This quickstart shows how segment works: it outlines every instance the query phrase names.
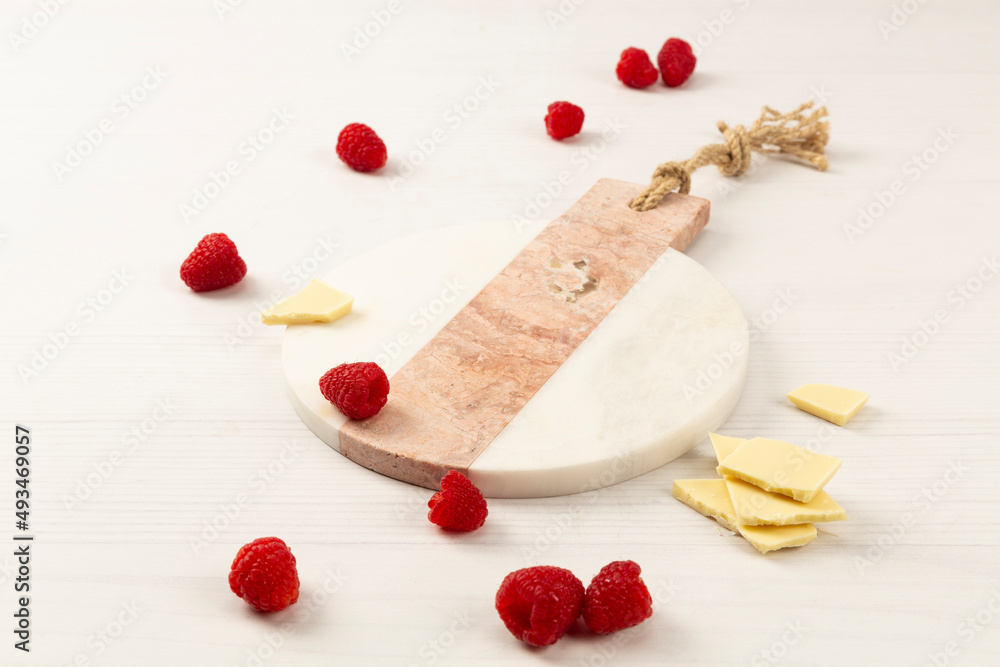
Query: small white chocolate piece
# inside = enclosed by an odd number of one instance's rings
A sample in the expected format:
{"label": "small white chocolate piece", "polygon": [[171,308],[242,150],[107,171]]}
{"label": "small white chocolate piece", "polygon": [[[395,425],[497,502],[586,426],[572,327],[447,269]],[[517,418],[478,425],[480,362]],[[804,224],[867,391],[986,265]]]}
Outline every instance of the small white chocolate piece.
{"label": "small white chocolate piece", "polygon": [[318,279],[313,279],[307,286],[294,295],[280,302],[262,313],[261,320],[265,325],[289,325],[311,323],[324,323],[331,322],[350,313],[353,305],[353,297],[330,286]]}
{"label": "small white chocolate piece", "polygon": [[804,411],[824,419],[839,426],[843,426],[853,418],[867,402],[870,394],[863,392],[830,385],[818,384],[806,384],[792,391],[787,394],[788,399],[800,409]]}

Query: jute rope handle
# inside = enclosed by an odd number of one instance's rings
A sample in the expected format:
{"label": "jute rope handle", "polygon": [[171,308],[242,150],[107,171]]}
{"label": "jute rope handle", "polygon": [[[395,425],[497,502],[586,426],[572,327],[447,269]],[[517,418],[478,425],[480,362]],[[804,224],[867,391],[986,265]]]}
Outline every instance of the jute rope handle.
{"label": "jute rope handle", "polygon": [[822,172],[827,168],[827,159],[823,152],[829,137],[826,107],[809,112],[814,103],[806,102],[790,113],[783,114],[764,106],[761,116],[749,128],[739,125],[731,128],[721,121],[716,124],[725,139],[726,144],[711,144],[699,148],[691,158],[682,162],[665,162],[656,168],[649,186],[629,204],[632,209],[640,212],[651,210],[668,194],[675,190],[686,195],[690,190],[692,172],[704,166],[714,163],[725,176],[733,177],[742,175],[751,167],[752,153],[779,153],[793,155],[809,162]]}

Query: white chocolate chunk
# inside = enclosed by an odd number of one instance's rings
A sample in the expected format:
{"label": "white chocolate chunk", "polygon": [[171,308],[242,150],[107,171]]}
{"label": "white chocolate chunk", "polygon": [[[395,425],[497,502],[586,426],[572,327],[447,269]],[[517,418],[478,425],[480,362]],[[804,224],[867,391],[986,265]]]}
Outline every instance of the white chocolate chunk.
{"label": "white chocolate chunk", "polygon": [[688,479],[673,481],[672,496],[704,516],[712,518],[730,531],[738,532],[738,523],[735,510],[730,499],[724,480],[718,479]]}
{"label": "white chocolate chunk", "polygon": [[701,514],[712,518],[728,529],[738,532],[762,553],[784,548],[804,545],[815,539],[817,532],[812,524],[777,526],[750,526],[738,524],[735,509],[729,496],[725,481],[721,479],[714,479],[696,480],[675,480],[673,484],[672,495],[679,500]]}
{"label": "white chocolate chunk", "polygon": [[736,477],[768,491],[789,496],[801,502],[810,502],[841,467],[842,461],[837,458],[820,454],[783,441],[761,438],[754,438],[744,442],[717,467],[719,474]]}
{"label": "white chocolate chunk", "polygon": [[736,448],[746,440],[745,438],[724,436],[714,433],[709,433],[710,438],[718,463],[720,463],[737,449]]}
{"label": "white chocolate chunk", "polygon": [[790,392],[786,395],[792,403],[802,410],[831,422],[842,427],[856,415],[869,399],[869,394],[863,392],[830,385],[818,384],[806,384]]}
{"label": "white chocolate chunk", "polygon": [[262,322],[268,325],[316,323],[331,322],[350,313],[353,305],[353,297],[330,286],[318,279],[313,279],[305,288],[262,313],[261,318]]}
{"label": "white chocolate chunk", "polygon": [[725,481],[736,513],[738,522],[743,525],[791,525],[816,522],[847,520],[846,512],[825,491],[821,491],[808,503],[798,502],[786,496],[765,491],[758,487],[733,477],[726,477]]}
{"label": "white chocolate chunk", "polygon": [[784,548],[802,546],[812,541],[818,535],[814,524],[807,523],[805,524],[778,526],[739,526],[741,535],[746,539],[759,551],[763,553]]}

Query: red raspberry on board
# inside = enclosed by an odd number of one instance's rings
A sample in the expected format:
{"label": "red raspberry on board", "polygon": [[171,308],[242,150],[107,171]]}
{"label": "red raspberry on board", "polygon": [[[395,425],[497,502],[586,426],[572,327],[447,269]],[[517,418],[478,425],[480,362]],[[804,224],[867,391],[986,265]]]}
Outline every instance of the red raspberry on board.
{"label": "red raspberry on board", "polygon": [[631,560],[613,562],[605,566],[594,578],[587,588],[582,613],[584,621],[592,631],[603,634],[610,633],[637,625],[652,615],[652,600],[649,592],[640,575],[641,567]]}
{"label": "red raspberry on board", "polygon": [[428,520],[446,530],[457,532],[468,532],[480,528],[484,523],[488,515],[487,504],[481,492],[471,481],[458,471],[452,469],[441,479],[441,490],[433,495],[428,503],[429,509]]}
{"label": "red raspberry on board", "polygon": [[635,88],[644,88],[654,84],[660,75],[653,65],[646,51],[632,46],[623,51],[616,68],[617,78],[627,86]]}
{"label": "red raspberry on board", "polygon": [[569,570],[552,566],[536,566],[515,571],[505,577],[496,595],[495,606],[507,629],[517,638],[533,646],[546,646],[554,643],[566,633],[580,615],[583,603],[584,593],[582,582]]}
{"label": "red raspberry on board", "polygon": [[279,611],[296,602],[299,595],[299,581],[296,568],[296,559],[283,541],[276,537],[263,537],[255,540],[241,547],[232,564],[229,576],[229,584],[232,591],[246,602],[254,609],[261,612]]}
{"label": "red raspberry on board", "polygon": [[657,62],[665,84],[670,87],[680,86],[688,79],[694,70],[697,60],[693,53],[691,46],[685,41],[678,38],[669,38],[659,52]]}
{"label": "red raspberry on board", "polygon": [[343,162],[356,171],[363,172],[369,172],[374,171],[384,166],[387,160],[387,150],[385,144],[371,128],[361,123],[353,123],[346,126],[339,134],[336,149],[337,155]]}
{"label": "red raspberry on board", "polygon": [[331,369],[320,378],[319,385],[323,396],[348,417],[352,419],[364,419],[376,415],[386,403],[390,388],[388,379],[385,373],[377,364],[370,362],[357,362],[340,365]]}
{"label": "red raspberry on board", "polygon": [[196,292],[212,291],[238,283],[247,273],[246,263],[239,255],[234,243],[225,233],[213,233],[207,235],[200,240],[196,247],[183,262],[180,269],[180,277],[186,285]]}
{"label": "red raspberry on board", "polygon": [[565,101],[558,101],[548,105],[548,112],[545,118],[546,131],[552,139],[561,140],[575,135],[580,132],[584,121],[584,111],[578,106]]}

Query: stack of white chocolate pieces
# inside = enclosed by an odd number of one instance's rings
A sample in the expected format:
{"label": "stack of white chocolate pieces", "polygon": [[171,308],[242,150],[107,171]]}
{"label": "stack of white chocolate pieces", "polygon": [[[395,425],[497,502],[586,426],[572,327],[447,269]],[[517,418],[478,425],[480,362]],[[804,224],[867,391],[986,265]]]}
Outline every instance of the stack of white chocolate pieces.
{"label": "stack of white chocolate pieces", "polygon": [[710,437],[719,464],[717,470],[724,477],[719,479],[674,480],[672,493],[674,497],[704,515],[713,518],[727,529],[739,533],[762,553],[787,547],[802,546],[813,540],[818,534],[813,522],[846,520],[846,513],[823,489],[843,463],[840,459],[820,454],[783,441],[761,438],[747,440],[710,433]]}

